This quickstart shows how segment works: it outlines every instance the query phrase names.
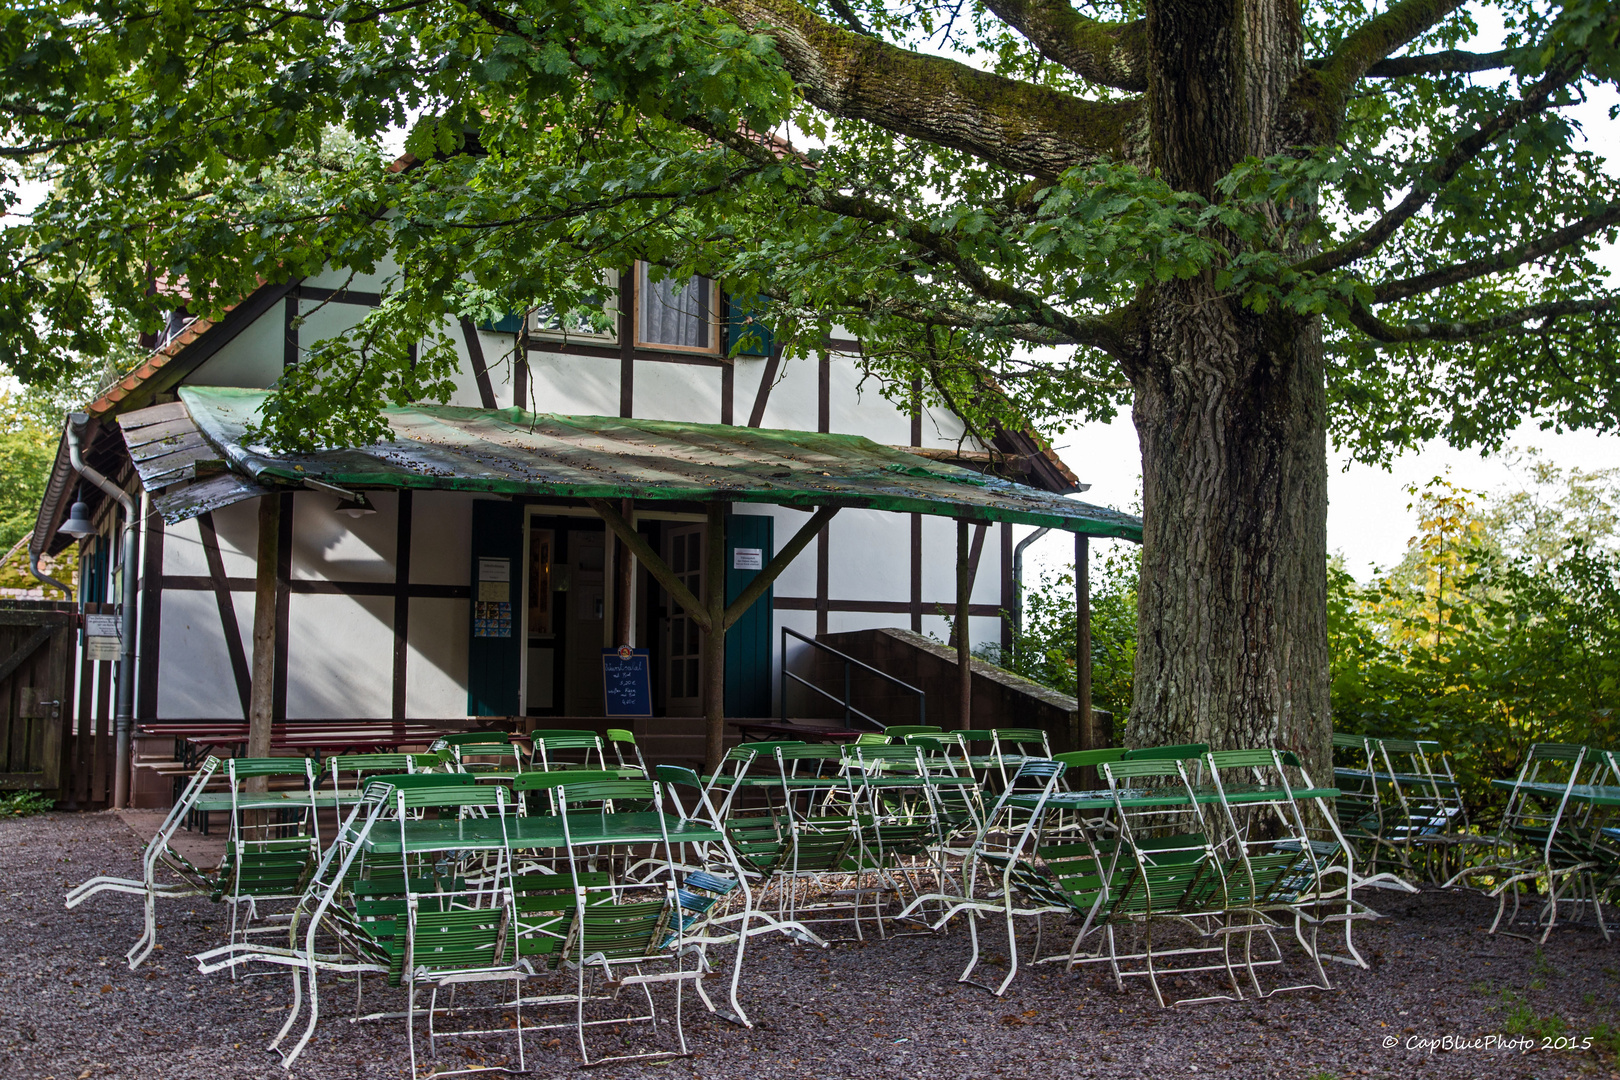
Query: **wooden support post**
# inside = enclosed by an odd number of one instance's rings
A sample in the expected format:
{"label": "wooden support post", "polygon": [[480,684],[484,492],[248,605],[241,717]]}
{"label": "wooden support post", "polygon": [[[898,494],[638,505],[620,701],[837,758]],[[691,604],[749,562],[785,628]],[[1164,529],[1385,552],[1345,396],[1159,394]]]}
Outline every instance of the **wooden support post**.
{"label": "wooden support post", "polygon": [[[273,688],[275,665],[276,626],[281,496],[273,493],[259,498],[258,532],[250,691],[248,723],[247,757],[266,757],[270,755],[273,720]],[[247,783],[250,790],[264,790],[265,778],[255,778]]]}
{"label": "wooden support post", "polygon": [[[615,644],[621,647],[633,645],[632,636],[633,613],[632,600],[634,555],[626,543],[609,530],[615,545],[614,620]],[[632,500],[624,499],[620,512],[626,523],[630,521],[633,511]]]}
{"label": "wooden support post", "polygon": [[711,771],[717,768],[723,755],[724,721],[724,631],[736,623],[837,513],[838,507],[820,507],[729,606],[724,600],[724,530],[725,504],[714,504],[708,512],[710,546],[706,562],[705,595],[700,601],[682,582],[609,500],[591,499],[587,501],[616,537],[632,551],[653,578],[669,593],[671,598],[704,630],[701,658],[706,719],[706,762]]}
{"label": "wooden support post", "polygon": [[966,518],[957,520],[957,590],[955,619],[959,672],[959,703],[957,727],[964,730],[971,728],[972,708],[971,659],[969,625],[972,578],[970,528]]}
{"label": "wooden support post", "polygon": [[717,772],[724,756],[724,670],[726,625],[725,616],[725,503],[708,504],[705,542],[704,605],[708,614],[709,627],[702,640],[703,700],[706,720],[705,741],[705,760],[710,773]]}
{"label": "wooden support post", "polygon": [[1075,568],[1077,625],[1076,656],[1076,689],[1078,720],[1078,750],[1098,749],[1092,708],[1092,646],[1089,571],[1089,537],[1077,533],[1075,537]]}

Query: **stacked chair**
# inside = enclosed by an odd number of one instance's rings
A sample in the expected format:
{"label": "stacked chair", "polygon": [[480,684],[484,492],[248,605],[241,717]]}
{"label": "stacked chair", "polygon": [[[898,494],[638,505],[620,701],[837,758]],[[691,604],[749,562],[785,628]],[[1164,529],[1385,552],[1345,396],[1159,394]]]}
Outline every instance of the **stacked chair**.
{"label": "stacked chair", "polygon": [[[586,1065],[684,1055],[686,1000],[747,1025],[738,990],[748,943],[766,933],[811,945],[944,930],[965,917],[971,951],[960,980],[972,983],[1005,932],[1007,970],[984,986],[1000,996],[1030,962],[1105,972],[1118,989],[1145,984],[1161,1005],[1252,998],[1328,984],[1328,960],[1362,965],[1352,928],[1375,915],[1357,896],[1369,858],[1407,872],[1466,822],[1454,786],[1410,779],[1450,772],[1424,743],[1341,744],[1345,770],[1366,772],[1365,801],[1334,814],[1335,789],[1315,786],[1295,756],[1270,748],[1214,752],[1202,745],[1053,754],[1038,728],[950,732],[907,724],[842,746],[763,741],[734,747],[711,776],[668,764],[649,771],[630,731],[534,730],[527,750],[502,731],[447,736],[426,755],[339,755],[318,766],[301,759],[207,761],[146,853],[144,880],[95,879],[69,894],[70,906],[103,889],[139,894],[147,904],[147,931],[129,954],[134,966],[154,947],[156,898],[208,895],[234,906],[230,939],[197,957],[203,972],[286,972],[293,1004],[271,1044],[290,1066],[312,1039],[335,981],[354,983],[354,1019],[404,1023],[413,1068],[434,1074],[527,1069],[530,1036],[571,1030]],[[1620,834],[1578,785],[1620,784],[1620,762],[1579,749],[1533,754],[1498,842],[1517,883],[1555,881],[1551,918],[1606,891],[1620,861],[1602,862]],[[212,811],[231,814],[228,854],[219,869],[204,873],[174,854],[168,842],[187,815]],[[705,988],[724,949],[732,971],[725,1002]],[[1549,789],[1551,763],[1562,767],[1563,797]],[[261,779],[298,789],[259,793]],[[287,904],[272,923],[258,907]],[[1062,940],[1042,948],[1055,923]]]}
{"label": "stacked chair", "polygon": [[[1270,749],[1213,753],[1199,745],[1076,754],[1068,761],[1029,759],[1015,770],[962,864],[963,892],[918,898],[903,915],[936,901],[946,909],[936,926],[959,914],[968,914],[973,949],[961,981],[970,981],[982,957],[978,921],[993,916],[1004,923],[1009,954],[1007,974],[990,990],[1004,994],[1021,965],[1016,921],[1035,919],[1034,962],[1105,966],[1121,990],[1132,979],[1146,980],[1160,1004],[1167,1004],[1164,979],[1216,979],[1217,987],[1178,1003],[1268,996],[1283,990],[1328,986],[1324,959],[1366,966],[1353,946],[1353,924],[1377,917],[1353,892],[1368,881],[1355,873],[1354,854],[1326,804],[1337,791],[1314,786],[1294,755]],[[1042,956],[1042,917],[1059,915],[1077,928],[1066,952]],[[1309,977],[1304,983],[1280,984],[1265,972],[1282,969],[1289,940],[1298,946]],[[1070,766],[1098,768],[1105,786],[1102,790],[1067,790],[1062,779]],[[1332,952],[1321,931],[1334,927],[1343,929],[1343,951]]]}
{"label": "stacked chair", "polygon": [[1520,921],[1527,896],[1539,901],[1530,907],[1533,938],[1544,944],[1556,924],[1579,921],[1588,910],[1607,941],[1609,932],[1603,911],[1620,882],[1620,824],[1611,820],[1620,801],[1620,767],[1613,752],[1573,744],[1539,743],[1531,746],[1515,779],[1493,781],[1509,792],[1490,861],[1463,868],[1445,884],[1481,884],[1499,904],[1490,932],[1494,934]]}
{"label": "stacked chair", "polygon": [[[130,893],[144,898],[143,933],[125,956],[131,969],[138,967],[157,945],[156,900],[202,896],[231,906],[230,942],[234,944],[253,931],[260,904],[297,900],[321,850],[317,812],[336,804],[330,793],[317,793],[317,767],[313,760],[298,758],[218,758],[210,756],[192,778],[143,852],[141,880],[98,875],[69,891],[64,901],[69,909],[102,892]],[[171,847],[175,834],[191,815],[227,811],[230,822],[224,858],[213,870],[200,869]],[[249,790],[268,787],[271,781],[291,782],[291,790]],[[178,882],[158,880],[165,872],[179,878]]]}
{"label": "stacked chair", "polygon": [[1479,850],[1492,844],[1492,840],[1471,830],[1459,785],[1447,754],[1433,741],[1334,733],[1335,782],[1342,791],[1336,806],[1342,831],[1352,840],[1372,869],[1396,874],[1406,879],[1437,884],[1457,876]]}

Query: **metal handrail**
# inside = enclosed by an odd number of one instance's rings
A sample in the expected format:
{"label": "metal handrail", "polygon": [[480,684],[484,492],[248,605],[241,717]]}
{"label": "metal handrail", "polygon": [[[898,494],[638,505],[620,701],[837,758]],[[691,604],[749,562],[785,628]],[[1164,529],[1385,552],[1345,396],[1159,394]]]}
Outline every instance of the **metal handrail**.
{"label": "metal handrail", "polygon": [[[881,730],[886,725],[864,712],[853,707],[851,689],[851,665],[857,667],[918,696],[918,725],[926,725],[926,696],[924,691],[819,641],[786,627],[782,627],[781,662],[780,714],[782,723],[786,724],[788,711],[787,700],[788,679],[790,679],[843,706],[846,725],[854,715]],[[789,671],[787,663],[787,642],[789,635],[844,662],[844,694],[842,698]]]}

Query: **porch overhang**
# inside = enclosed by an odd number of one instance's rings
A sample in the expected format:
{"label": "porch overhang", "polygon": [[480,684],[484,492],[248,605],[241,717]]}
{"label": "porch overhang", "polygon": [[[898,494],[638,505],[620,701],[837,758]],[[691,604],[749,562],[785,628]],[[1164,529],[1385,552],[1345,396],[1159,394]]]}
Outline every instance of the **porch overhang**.
{"label": "porch overhang", "polygon": [[888,447],[859,436],[613,417],[577,416],[432,405],[395,406],[383,410],[394,439],[367,447],[280,454],[248,439],[268,392],[238,388],[181,387],[177,402],[125,414],[118,419],[137,470],[156,508],[170,524],[271,491],[303,488],[439,490],[594,499],[761,503],[803,508],[863,508],[989,522],[1005,521],[1141,542],[1140,518]]}

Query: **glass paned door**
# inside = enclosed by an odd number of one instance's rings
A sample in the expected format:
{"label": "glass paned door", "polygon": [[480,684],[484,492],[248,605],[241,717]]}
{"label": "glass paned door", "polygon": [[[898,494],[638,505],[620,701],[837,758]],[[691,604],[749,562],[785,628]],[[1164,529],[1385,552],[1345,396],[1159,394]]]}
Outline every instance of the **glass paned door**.
{"label": "glass paned door", "polygon": [[[670,598],[665,652],[667,697],[666,708],[673,715],[696,715],[701,712],[701,630],[683,609]],[[703,525],[683,525],[666,529],[664,558],[676,577],[697,597],[703,598]]]}

